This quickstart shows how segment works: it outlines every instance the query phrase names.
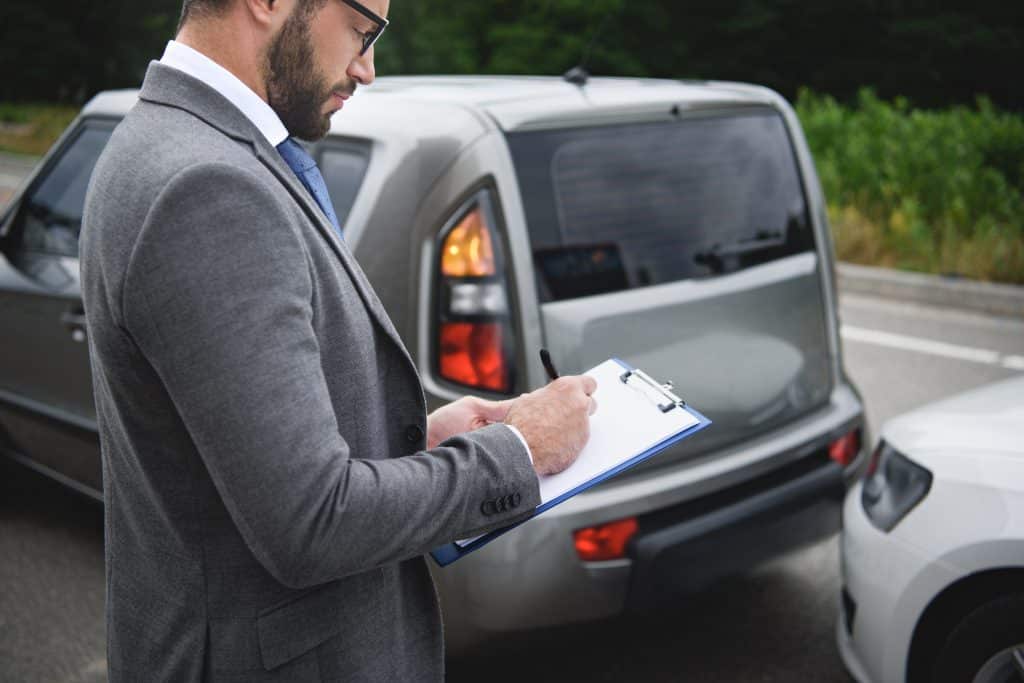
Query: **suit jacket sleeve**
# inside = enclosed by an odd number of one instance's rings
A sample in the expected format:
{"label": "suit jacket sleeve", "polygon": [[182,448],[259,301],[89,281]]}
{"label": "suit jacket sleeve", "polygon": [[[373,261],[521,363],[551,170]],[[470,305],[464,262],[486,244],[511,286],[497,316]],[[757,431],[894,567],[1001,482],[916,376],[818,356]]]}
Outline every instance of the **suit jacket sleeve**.
{"label": "suit jacket sleeve", "polygon": [[[235,523],[254,555],[279,582],[294,587],[313,585],[421,554],[452,539],[476,534],[520,520],[539,503],[538,483],[523,445],[509,429],[497,424],[453,439],[430,451],[398,458],[387,452],[355,453],[341,436],[329,397],[313,325],[311,261],[287,211],[275,198],[281,191],[253,173],[225,164],[200,164],[179,172],[154,202],[132,251],[122,287],[122,323],[159,375]],[[505,512],[481,505],[482,501],[519,495],[520,505]]]}

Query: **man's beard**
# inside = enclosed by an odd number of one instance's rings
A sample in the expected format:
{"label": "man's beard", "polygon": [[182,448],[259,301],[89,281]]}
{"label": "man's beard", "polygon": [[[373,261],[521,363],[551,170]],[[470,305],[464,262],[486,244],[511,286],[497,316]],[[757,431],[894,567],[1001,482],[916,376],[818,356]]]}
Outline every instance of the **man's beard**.
{"label": "man's beard", "polygon": [[323,138],[328,132],[330,125],[330,115],[323,113],[323,106],[333,91],[350,92],[354,89],[349,85],[330,85],[326,77],[316,69],[310,33],[310,21],[312,14],[301,5],[294,10],[268,48],[263,66],[263,72],[268,102],[292,136],[311,141]]}

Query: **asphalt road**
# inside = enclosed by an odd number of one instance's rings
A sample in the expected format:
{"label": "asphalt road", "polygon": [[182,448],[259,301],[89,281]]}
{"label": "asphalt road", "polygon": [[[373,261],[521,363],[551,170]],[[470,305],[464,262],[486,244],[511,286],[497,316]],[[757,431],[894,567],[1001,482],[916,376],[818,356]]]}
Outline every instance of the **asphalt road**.
{"label": "asphalt road", "polygon": [[[515,637],[483,656],[449,662],[450,681],[814,681],[822,683],[848,681],[832,640],[839,584],[837,544],[834,538],[724,582],[683,602],[668,605],[658,615],[546,630]],[[0,683],[104,681],[102,508],[28,471],[7,462],[0,464]],[[873,434],[885,418],[934,399],[1024,372],[1024,322],[847,295],[841,301],[846,367],[865,397]]]}

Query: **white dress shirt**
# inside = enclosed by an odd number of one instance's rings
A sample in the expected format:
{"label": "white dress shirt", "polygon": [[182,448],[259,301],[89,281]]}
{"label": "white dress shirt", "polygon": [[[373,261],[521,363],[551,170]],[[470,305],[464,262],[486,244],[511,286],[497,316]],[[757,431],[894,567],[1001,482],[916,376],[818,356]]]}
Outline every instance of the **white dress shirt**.
{"label": "white dress shirt", "polygon": [[[180,71],[201,81],[222,95],[240,110],[257,128],[272,146],[276,147],[289,137],[287,129],[269,104],[232,73],[202,53],[182,43],[172,40],[167,45],[160,63]],[[519,430],[511,425],[506,425],[521,441],[532,464],[533,456],[528,444]]]}
{"label": "white dress shirt", "polygon": [[168,42],[160,63],[180,71],[201,81],[221,94],[240,110],[260,131],[274,148],[289,137],[287,129],[269,104],[232,73],[202,53],[182,43],[172,40]]}

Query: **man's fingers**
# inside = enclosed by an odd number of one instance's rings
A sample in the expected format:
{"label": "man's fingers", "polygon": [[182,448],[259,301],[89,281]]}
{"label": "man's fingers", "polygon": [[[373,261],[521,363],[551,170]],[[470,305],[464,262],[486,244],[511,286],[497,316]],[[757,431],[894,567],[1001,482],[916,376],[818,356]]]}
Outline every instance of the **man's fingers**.
{"label": "man's fingers", "polygon": [[594,415],[597,410],[597,401],[592,396],[588,398],[590,402],[589,411],[589,415]]}
{"label": "man's fingers", "polygon": [[499,401],[494,401],[483,399],[477,399],[477,408],[481,416],[487,420],[493,422],[503,422],[516,399],[510,399]]}
{"label": "man's fingers", "polygon": [[597,383],[595,379],[587,375],[581,375],[580,377],[584,393],[588,395],[588,396],[596,392],[597,388]]}

